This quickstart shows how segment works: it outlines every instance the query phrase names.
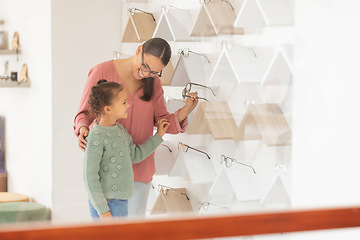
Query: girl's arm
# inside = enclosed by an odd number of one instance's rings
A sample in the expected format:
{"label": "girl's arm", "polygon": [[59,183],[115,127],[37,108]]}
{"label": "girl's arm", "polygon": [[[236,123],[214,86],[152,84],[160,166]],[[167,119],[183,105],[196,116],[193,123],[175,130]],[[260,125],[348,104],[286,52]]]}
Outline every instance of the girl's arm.
{"label": "girl's arm", "polygon": [[102,189],[100,179],[99,173],[100,169],[100,163],[102,158],[103,150],[103,146],[102,141],[99,140],[95,134],[93,135],[90,134],[88,138],[88,145],[86,149],[83,167],[83,172],[85,187],[88,194],[89,199],[93,206],[97,211],[99,215],[107,212],[111,209],[108,206],[107,201]]}

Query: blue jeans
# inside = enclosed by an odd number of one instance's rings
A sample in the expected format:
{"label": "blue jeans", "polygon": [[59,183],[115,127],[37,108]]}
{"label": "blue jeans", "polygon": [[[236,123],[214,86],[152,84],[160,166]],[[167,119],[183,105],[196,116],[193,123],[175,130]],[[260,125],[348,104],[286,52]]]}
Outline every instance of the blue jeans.
{"label": "blue jeans", "polygon": [[[128,214],[128,200],[118,199],[107,199],[107,202],[110,209],[110,213],[111,213],[113,217],[118,217],[127,216]],[[89,202],[90,214],[93,219],[98,219],[99,217],[98,213],[97,212],[89,200]]]}

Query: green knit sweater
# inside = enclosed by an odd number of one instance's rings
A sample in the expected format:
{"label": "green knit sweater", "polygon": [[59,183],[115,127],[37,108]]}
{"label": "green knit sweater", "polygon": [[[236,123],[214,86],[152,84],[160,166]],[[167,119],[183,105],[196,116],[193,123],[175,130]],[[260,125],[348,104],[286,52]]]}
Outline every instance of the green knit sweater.
{"label": "green knit sweater", "polygon": [[133,142],[132,138],[121,124],[117,123],[115,126],[107,127],[100,126],[96,123],[86,139],[87,143],[87,147],[85,153],[83,172],[85,185],[89,198],[93,206],[97,211],[99,215],[110,210],[107,204],[107,199],[128,199],[132,196],[134,181],[133,176],[132,163],[139,163],[147,157],[161,144],[163,140],[157,133],[141,145],[136,146]]}

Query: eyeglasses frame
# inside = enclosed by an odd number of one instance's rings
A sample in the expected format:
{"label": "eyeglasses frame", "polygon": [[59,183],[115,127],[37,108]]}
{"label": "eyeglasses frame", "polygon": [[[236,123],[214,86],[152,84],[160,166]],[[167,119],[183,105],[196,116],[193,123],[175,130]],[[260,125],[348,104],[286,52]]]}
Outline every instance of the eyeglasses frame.
{"label": "eyeglasses frame", "polygon": [[[183,152],[187,152],[189,148],[196,151],[200,152],[204,154],[209,158],[207,159],[211,159],[209,155],[205,152],[198,149],[192,147],[188,145],[181,142],[179,142],[178,145],[178,149],[180,149],[180,144],[182,147]],[[183,147],[186,147],[186,149],[185,151]]]}
{"label": "eyeglasses frame", "polygon": [[188,200],[190,200],[187,194],[186,193],[174,191],[174,188],[169,187],[164,185],[158,184],[158,191],[164,195],[168,195],[167,194],[169,191],[177,193],[184,195],[187,199]]}
{"label": "eyeglasses frame", "polygon": [[[221,165],[224,161],[225,162],[225,166],[228,168],[230,168],[233,162],[239,164],[249,167],[250,167],[253,171],[255,175],[256,173],[255,169],[251,166],[237,161],[236,159],[229,157],[226,156],[222,154],[221,157],[220,163]],[[228,160],[229,158],[230,162]]]}
{"label": "eyeglasses frame", "polygon": [[[209,87],[201,84],[190,82],[189,84],[188,82],[182,91],[182,96],[184,100],[186,97],[191,98],[191,96],[187,95],[191,90],[191,86],[193,85],[202,87],[210,89],[214,96],[216,96],[213,90]],[[196,97],[197,99],[201,99],[206,101],[208,102],[210,101],[205,98],[201,97]],[[188,90],[187,87],[189,86],[190,86]]]}
{"label": "eyeglasses frame", "polygon": [[[144,61],[144,51],[142,46],[142,63],[139,69],[140,70],[144,73],[148,74],[149,76],[154,78],[156,77],[160,78],[162,75],[162,70],[159,72],[151,71],[150,67],[145,64]],[[147,70],[142,70],[145,68]]]}

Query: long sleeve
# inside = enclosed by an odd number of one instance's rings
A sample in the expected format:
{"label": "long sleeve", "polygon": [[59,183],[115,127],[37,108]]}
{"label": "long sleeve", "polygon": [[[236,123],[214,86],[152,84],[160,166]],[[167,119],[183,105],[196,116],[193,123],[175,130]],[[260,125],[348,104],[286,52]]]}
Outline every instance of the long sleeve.
{"label": "long sleeve", "polygon": [[90,70],[88,76],[85,86],[83,90],[82,96],[80,101],[80,105],[77,113],[74,119],[74,132],[77,137],[79,134],[79,129],[83,126],[89,127],[95,118],[93,116],[89,116],[89,109],[88,111],[89,106],[88,102],[90,93],[91,92],[91,88],[96,85],[98,80],[100,79],[99,72],[100,70],[98,66],[96,66]]}
{"label": "long sleeve", "polygon": [[130,155],[133,163],[138,163],[142,161],[147,158],[150,154],[156,150],[156,149],[163,141],[162,137],[157,133],[155,135],[150,137],[147,141],[140,145],[137,145],[133,144],[133,141],[130,135],[129,135]]}
{"label": "long sleeve", "polygon": [[170,126],[168,130],[167,129],[167,133],[176,134],[180,132],[185,132],[188,123],[188,119],[186,118],[181,122],[179,122],[178,114],[179,110],[172,114],[169,114],[165,105],[164,92],[159,79],[154,79],[154,106],[155,104],[154,113],[154,126],[158,120],[165,118],[170,122]]}
{"label": "long sleeve", "polygon": [[103,145],[101,141],[94,135],[90,135],[87,139],[88,143],[85,153],[84,165],[83,170],[84,180],[86,191],[87,189],[88,196],[92,204],[97,211],[99,215],[106,212],[110,210],[108,206],[106,198],[103,190],[101,185],[99,173],[100,169],[100,163],[102,158],[103,150]]}

